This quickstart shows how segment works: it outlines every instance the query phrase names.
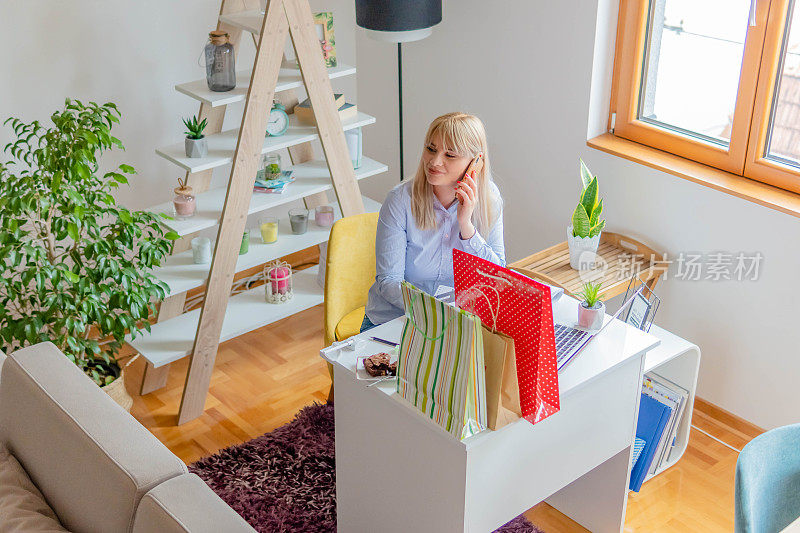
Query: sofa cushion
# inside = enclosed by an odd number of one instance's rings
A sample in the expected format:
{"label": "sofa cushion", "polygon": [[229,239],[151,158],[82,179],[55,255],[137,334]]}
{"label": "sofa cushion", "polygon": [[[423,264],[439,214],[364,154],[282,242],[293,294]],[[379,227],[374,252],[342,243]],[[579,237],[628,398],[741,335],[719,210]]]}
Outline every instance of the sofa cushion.
{"label": "sofa cushion", "polygon": [[17,459],[66,528],[73,531],[96,531],[99,523],[105,531],[125,532],[131,530],[135,509],[142,496],[159,483],[186,472],[185,465],[127,412],[118,405],[51,343],[43,343],[9,354],[0,374],[0,439]]}
{"label": "sofa cushion", "polygon": [[59,522],[54,512],[47,504],[41,493],[32,482],[19,463],[4,446],[0,445],[0,533],[55,532],[61,532],[66,531]]}
{"label": "sofa cushion", "polygon": [[134,524],[133,533],[149,533],[153,532],[166,533],[215,533],[219,532],[232,533],[242,532],[251,533],[256,531],[215,493],[195,474],[186,474],[171,479],[154,488],[143,497],[137,510]]}

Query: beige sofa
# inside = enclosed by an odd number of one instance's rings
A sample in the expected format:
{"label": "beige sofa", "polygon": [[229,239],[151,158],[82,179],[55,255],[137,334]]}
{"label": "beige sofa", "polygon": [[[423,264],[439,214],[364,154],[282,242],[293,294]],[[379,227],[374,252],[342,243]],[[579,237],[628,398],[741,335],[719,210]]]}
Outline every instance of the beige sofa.
{"label": "beige sofa", "polygon": [[196,475],[187,473],[187,467],[147,430],[103,392],[51,343],[42,343],[18,351],[6,357],[0,351],[0,450],[11,463],[0,463],[0,532],[41,530],[58,531],[57,523],[51,527],[36,511],[38,507],[27,500],[31,493],[40,492],[44,499],[38,509],[54,518],[69,532],[250,532],[255,531]]}

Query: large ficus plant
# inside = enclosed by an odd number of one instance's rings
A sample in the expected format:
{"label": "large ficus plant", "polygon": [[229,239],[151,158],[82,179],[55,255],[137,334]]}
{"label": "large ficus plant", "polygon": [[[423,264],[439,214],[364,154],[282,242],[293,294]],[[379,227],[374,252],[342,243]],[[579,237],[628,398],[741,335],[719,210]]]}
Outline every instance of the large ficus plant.
{"label": "large ficus plant", "polygon": [[155,311],[154,302],[165,298],[168,288],[149,272],[170,252],[173,233],[165,234],[155,215],[118,206],[111,192],[136,172],[131,166],[123,164],[113,171],[100,173],[98,157],[114,147],[123,148],[121,142],[110,133],[113,124],[118,122],[120,114],[114,104],[87,104],[67,99],[64,109],[51,115],[52,127],[46,127],[38,121],[26,123],[16,118],[5,120],[13,129],[16,140],[6,145],[4,151],[12,159],[0,163],[0,338],[4,350],[9,351],[44,341],[51,341],[100,385],[108,384],[120,374],[116,359],[127,331],[134,335],[143,328],[150,330],[149,315]]}
{"label": "large ficus plant", "polygon": [[599,220],[603,209],[603,201],[599,197],[598,184],[597,177],[592,175],[590,171],[583,161],[580,159],[580,174],[583,188],[580,197],[579,202],[574,211],[572,217],[573,237],[589,238],[594,237],[600,233],[605,226],[605,220]]}

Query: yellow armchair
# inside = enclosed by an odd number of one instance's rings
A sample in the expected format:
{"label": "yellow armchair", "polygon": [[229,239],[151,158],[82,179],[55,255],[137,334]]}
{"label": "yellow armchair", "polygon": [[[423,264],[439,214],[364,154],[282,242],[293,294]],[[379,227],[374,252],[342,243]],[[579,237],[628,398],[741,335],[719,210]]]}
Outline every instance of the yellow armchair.
{"label": "yellow armchair", "polygon": [[336,340],[342,340],[359,333],[364,316],[368,292],[375,279],[376,274],[375,245],[378,217],[378,213],[368,213],[342,218],[334,224],[329,237],[326,266],[324,296],[324,321],[325,343],[329,345]]}

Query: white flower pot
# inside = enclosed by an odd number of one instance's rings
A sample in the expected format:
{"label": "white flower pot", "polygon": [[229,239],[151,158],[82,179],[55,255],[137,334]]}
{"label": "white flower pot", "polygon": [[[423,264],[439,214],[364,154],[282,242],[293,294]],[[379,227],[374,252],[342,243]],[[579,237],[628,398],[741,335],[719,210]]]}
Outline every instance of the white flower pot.
{"label": "white flower pot", "polygon": [[208,152],[207,141],[205,137],[198,139],[185,138],[185,153],[188,158],[201,158],[206,156]]}
{"label": "white flower pot", "polygon": [[577,237],[573,236],[573,228],[571,224],[567,229],[567,237],[570,259],[570,265],[573,269],[580,270],[589,270],[593,268],[596,261],[597,251],[602,232],[593,237]]}
{"label": "white flower pot", "polygon": [[605,306],[603,302],[597,302],[593,308],[589,308],[585,307],[585,302],[581,302],[578,307],[578,326],[591,330],[596,330],[601,328],[604,320],[605,310]]}

